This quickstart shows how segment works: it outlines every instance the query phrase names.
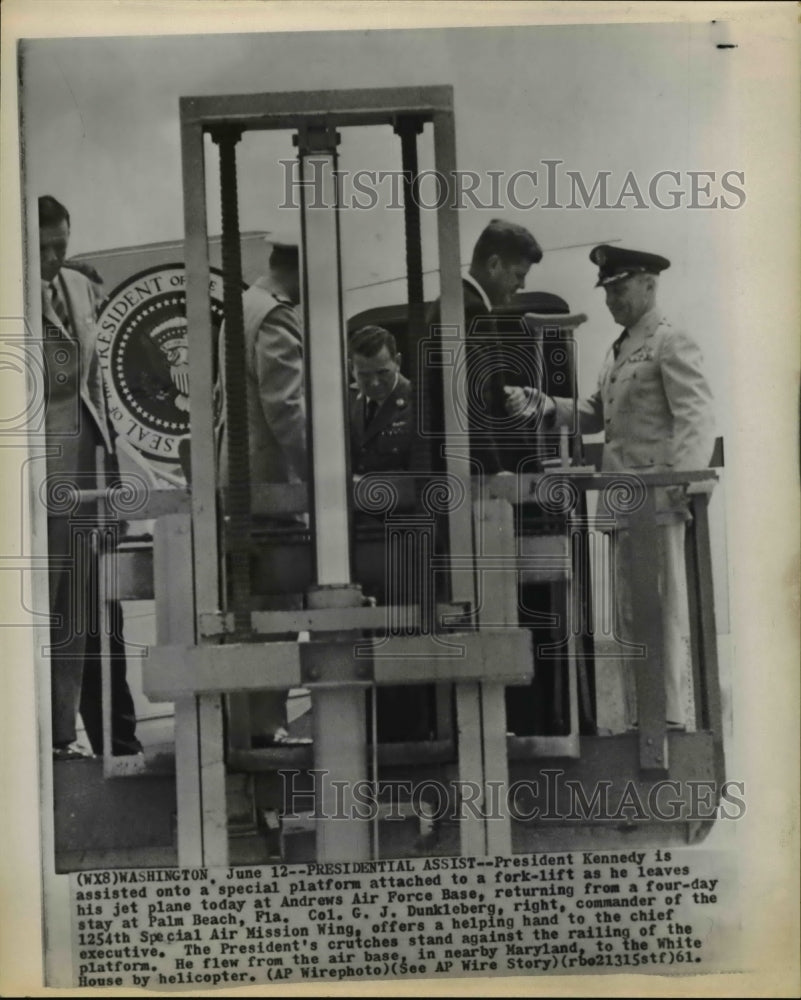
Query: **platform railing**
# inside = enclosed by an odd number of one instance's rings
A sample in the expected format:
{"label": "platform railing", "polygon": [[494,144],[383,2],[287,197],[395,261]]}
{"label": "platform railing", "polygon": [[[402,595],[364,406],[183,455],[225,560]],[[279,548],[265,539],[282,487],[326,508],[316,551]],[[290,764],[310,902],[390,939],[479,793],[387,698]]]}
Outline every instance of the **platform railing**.
{"label": "platform railing", "polygon": [[[690,520],[687,535],[687,570],[697,727],[708,728],[719,715],[712,570],[707,506],[708,490],[716,479],[714,471],[631,474],[607,474],[586,470],[562,469],[550,473],[497,478],[475,485],[479,518],[489,502],[503,501],[515,507],[533,503],[551,514],[566,517],[562,549],[529,547],[523,554],[519,546],[504,559],[496,553],[476,553],[476,579],[494,583],[482,591],[497,590],[498,571],[505,567],[517,574],[566,580],[573,588],[567,592],[561,643],[569,661],[570,715],[569,742],[578,744],[576,641],[590,626],[577,590],[586,585],[588,568],[571,553],[571,542],[591,534],[596,538],[624,527],[631,535],[632,551],[647,557],[634,559],[634,636],[642,635],[649,655],[633,650],[632,655],[649,668],[635,671],[642,767],[666,771],[664,701],[660,644],[658,582],[650,554],[656,550],[659,520],[671,515],[656,514],[655,490],[686,489]],[[410,656],[374,656],[398,614],[397,606],[369,606],[348,609],[252,610],[253,634],[267,638],[270,633],[337,631],[356,635],[368,632],[373,638],[361,644],[367,653],[351,672],[365,683],[419,683],[424,681],[465,679],[464,665],[447,664],[451,658],[420,643],[421,623],[432,618],[436,634],[448,636],[457,621],[461,632],[477,628],[476,608],[437,602],[433,616],[414,604],[402,608]],[[147,595],[145,548],[123,546],[104,555],[106,599]],[[135,489],[128,492],[125,516],[130,520],[189,515],[189,492],[143,490],[137,497]],[[320,651],[297,653],[272,642],[270,652],[276,663],[273,686],[310,683],[328,669],[320,666]],[[253,494],[254,516],[305,509],[305,486],[258,487]],[[233,679],[217,662],[221,653],[205,652],[202,661],[208,665],[192,679],[193,691],[230,690]],[[157,677],[150,656],[146,672],[155,697],[164,698],[185,691],[177,677],[178,657]],[[611,617],[593,628],[596,657],[626,656]],[[513,754],[525,756],[525,751],[556,754],[573,752],[556,741],[537,737],[511,746]],[[225,613],[210,611],[200,616],[203,638],[212,642],[230,627]],[[413,509],[418,484],[412,476],[394,478],[400,508]],[[604,515],[576,517],[580,496],[594,492],[604,497]],[[508,614],[512,597],[505,595],[501,619],[491,624],[495,630],[518,625]],[[82,499],[108,499],[113,514],[115,491],[81,491]],[[559,653],[558,644],[538,644],[534,660]],[[445,557],[432,555],[425,570],[434,574]],[[499,675],[509,684],[524,675],[512,668]],[[246,649],[238,667],[241,673],[256,653]],[[595,582],[613,591],[614,581]],[[264,679],[249,679],[247,687]],[[415,521],[404,519],[407,529]]]}
{"label": "platform railing", "polygon": [[[686,561],[697,728],[707,730],[722,781],[722,741],[711,557],[707,505],[716,476],[713,470],[633,474],[563,468],[545,473],[473,481],[474,567],[477,606],[437,604],[432,635],[418,627],[428,619],[420,608],[407,607],[406,634],[389,636],[393,606],[341,609],[347,614],[334,629],[330,609],[273,612],[254,609],[250,615],[254,641],[232,645],[219,644],[227,619],[220,613],[200,616],[203,636],[197,635],[192,597],[192,522],[188,490],[153,491],[134,482],[120,505],[120,489],[81,491],[77,499],[99,501],[98,533],[116,535],[119,520],[155,522],[153,551],[122,541],[117,549],[106,547],[101,556],[101,613],[107,622],[109,601],[152,596],[157,604],[157,641],[143,660],[143,687],[149,698],[175,702],[179,815],[204,817],[204,823],[179,822],[179,856],[228,855],[224,795],[226,769],[223,727],[212,733],[208,725],[222,718],[219,702],[227,692],[299,687],[352,688],[437,681],[461,685],[456,751],[459,779],[470,780],[475,753],[486,753],[488,739],[503,772],[508,758],[581,753],[577,719],[581,689],[577,641],[589,625],[576,591],[587,583],[570,543],[591,535],[628,531],[632,553],[632,631],[624,638],[612,629],[595,637],[600,657],[634,640],[636,689],[638,765],[642,776],[654,779],[671,774],[667,725],[657,567],[654,559],[661,523],[688,509]],[[517,578],[528,572],[559,575],[567,584],[562,637],[552,650],[567,658],[570,726],[566,737],[576,748],[541,740],[538,746],[503,739],[506,685],[527,683],[549,649],[535,643],[518,621]],[[566,520],[564,554],[534,549],[521,556],[513,512],[528,504]],[[305,489],[262,487],[253,491],[253,512],[259,515],[304,508]],[[398,507],[408,506],[404,524],[413,526],[420,481],[402,476],[397,483]],[[103,642],[104,727],[110,747],[110,668],[107,641]],[[143,764],[107,755],[104,771],[108,777],[141,771]],[[474,853],[488,849],[478,828],[463,837],[463,850]],[[428,571],[460,564],[459,553],[433,554]],[[662,512],[657,498],[667,489],[682,494],[673,511]],[[432,638],[460,647],[462,656],[432,654]],[[309,632],[309,642],[272,640],[270,632]],[[592,516],[576,514],[588,494],[597,493],[599,510]],[[481,712],[472,694],[477,684],[483,686]],[[198,759],[196,768],[179,767],[179,758]],[[509,840],[500,823],[492,827],[494,837]],[[281,750],[274,750],[275,766],[282,766]],[[497,718],[485,723],[488,704]]]}

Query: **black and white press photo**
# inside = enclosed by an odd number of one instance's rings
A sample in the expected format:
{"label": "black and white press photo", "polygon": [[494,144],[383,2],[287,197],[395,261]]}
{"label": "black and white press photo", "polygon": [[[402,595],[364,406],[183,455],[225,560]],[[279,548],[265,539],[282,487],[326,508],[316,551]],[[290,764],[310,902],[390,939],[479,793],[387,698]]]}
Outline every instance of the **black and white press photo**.
{"label": "black and white press photo", "polygon": [[[313,24],[295,8],[231,4],[243,23],[207,7],[208,28],[105,19],[65,31],[19,17],[13,46],[18,92],[2,113],[20,139],[2,172],[19,196],[3,310],[2,369],[11,387],[0,430],[7,494],[20,498],[9,519],[3,633],[27,643],[27,741],[39,774],[30,787],[43,900],[45,987],[236,990],[365,983],[511,977],[509,989],[544,988],[550,975],[592,976],[599,992],[627,973],[668,994],[687,974],[738,976],[745,992],[767,955],[752,916],[784,881],[755,875],[768,816],[790,820],[764,782],[767,756],[792,771],[795,683],[785,598],[763,626],[776,578],[791,588],[796,529],[776,541],[769,530],[792,522],[783,448],[792,435],[778,390],[789,390],[797,349],[780,337],[797,294],[797,193],[780,197],[756,148],[772,149],[777,188],[791,175],[794,67],[789,6],[770,4],[762,29],[750,7],[701,15],[678,3],[654,19],[612,8],[564,23],[544,4],[480,11],[471,25],[411,23],[371,23],[378,6],[330,5]],[[362,21],[329,25],[335,8]],[[761,101],[781,91],[771,119]]]}

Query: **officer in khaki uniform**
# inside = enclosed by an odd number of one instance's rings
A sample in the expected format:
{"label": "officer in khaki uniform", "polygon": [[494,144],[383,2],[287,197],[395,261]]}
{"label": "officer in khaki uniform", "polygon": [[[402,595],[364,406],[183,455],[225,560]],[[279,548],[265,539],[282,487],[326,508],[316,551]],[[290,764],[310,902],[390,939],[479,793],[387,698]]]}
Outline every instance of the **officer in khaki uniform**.
{"label": "officer in khaki uniform", "polygon": [[[708,466],[714,446],[713,398],[702,369],[702,353],[694,340],[664,317],[656,305],[657,276],[671,265],[666,258],[650,253],[603,245],[593,248],[589,259],[599,267],[597,285],[604,288],[610,314],[624,329],[609,350],[599,375],[597,392],[576,404],[582,433],[605,432],[602,471],[700,470]],[[661,526],[658,553],[642,553],[642,557],[658,559],[660,593],[662,606],[668,723],[676,729],[691,725],[693,712],[690,669],[689,626],[684,557],[684,533],[688,516],[685,503],[676,490],[660,490],[657,495],[658,520]],[[616,532],[617,625],[619,638],[641,643],[642,637],[632,636],[630,588],[625,568],[630,541],[626,530]],[[546,398],[542,413],[556,425],[572,425],[574,404],[570,398]],[[507,393],[509,412],[535,411],[536,390],[508,388]],[[631,670],[626,670],[626,722],[631,726],[637,723]]]}

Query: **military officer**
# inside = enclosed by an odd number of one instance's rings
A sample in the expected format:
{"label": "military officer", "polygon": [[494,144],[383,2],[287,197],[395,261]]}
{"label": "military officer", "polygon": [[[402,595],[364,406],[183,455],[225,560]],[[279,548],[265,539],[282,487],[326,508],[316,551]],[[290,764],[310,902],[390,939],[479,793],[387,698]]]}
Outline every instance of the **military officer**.
{"label": "military officer", "polygon": [[[404,472],[411,470],[415,429],[415,407],[412,383],[400,373],[401,358],[394,336],[381,326],[366,326],[352,333],[349,343],[350,367],[354,382],[350,390],[351,465],[354,476],[382,472]],[[380,686],[377,692],[378,735],[380,743],[424,739],[429,736],[433,722],[434,689],[431,685]],[[369,533],[371,526],[383,531],[380,517],[359,514],[356,521]],[[384,590],[385,580],[382,572],[380,585],[374,579],[370,585],[372,595],[382,604],[388,598]]]}
{"label": "military officer", "polygon": [[[589,259],[599,267],[596,287],[604,288],[607,306],[616,323],[625,328],[610,348],[600,372],[597,392],[577,405],[582,433],[605,432],[602,471],[700,470],[708,466],[714,446],[713,398],[704,375],[700,348],[685,331],[673,325],[656,306],[658,275],[670,266],[669,259],[650,253],[604,245],[593,248]],[[676,489],[659,491],[657,499],[660,526],[657,560],[662,607],[668,724],[683,729],[692,719],[692,699],[689,664],[689,629],[684,560],[684,537],[687,512]],[[507,387],[507,405],[510,413],[534,412],[541,403],[544,418],[559,426],[573,423],[574,400],[556,397],[539,400],[535,389]],[[631,596],[626,565],[632,554],[626,551],[631,542],[626,531],[617,532],[616,581],[618,585],[617,613],[619,638],[642,641],[631,634]],[[627,686],[627,721],[631,726],[637,722],[630,671]]]}
{"label": "military officer", "polygon": [[409,469],[414,431],[414,413],[412,385],[400,372],[401,358],[392,333],[378,326],[366,326],[351,335],[349,346],[350,366],[354,382],[349,392],[352,472],[357,475],[373,472],[405,471]]}

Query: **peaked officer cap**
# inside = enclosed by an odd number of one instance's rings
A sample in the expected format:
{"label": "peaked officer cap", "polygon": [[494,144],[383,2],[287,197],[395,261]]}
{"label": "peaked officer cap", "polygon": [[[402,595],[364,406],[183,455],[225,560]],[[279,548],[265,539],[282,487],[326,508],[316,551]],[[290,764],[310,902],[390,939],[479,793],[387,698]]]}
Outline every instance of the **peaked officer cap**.
{"label": "peaked officer cap", "polygon": [[598,277],[595,287],[608,285],[638,273],[658,274],[670,266],[670,261],[659,255],[607,245],[599,245],[592,250],[589,256],[591,261],[599,266]]}

